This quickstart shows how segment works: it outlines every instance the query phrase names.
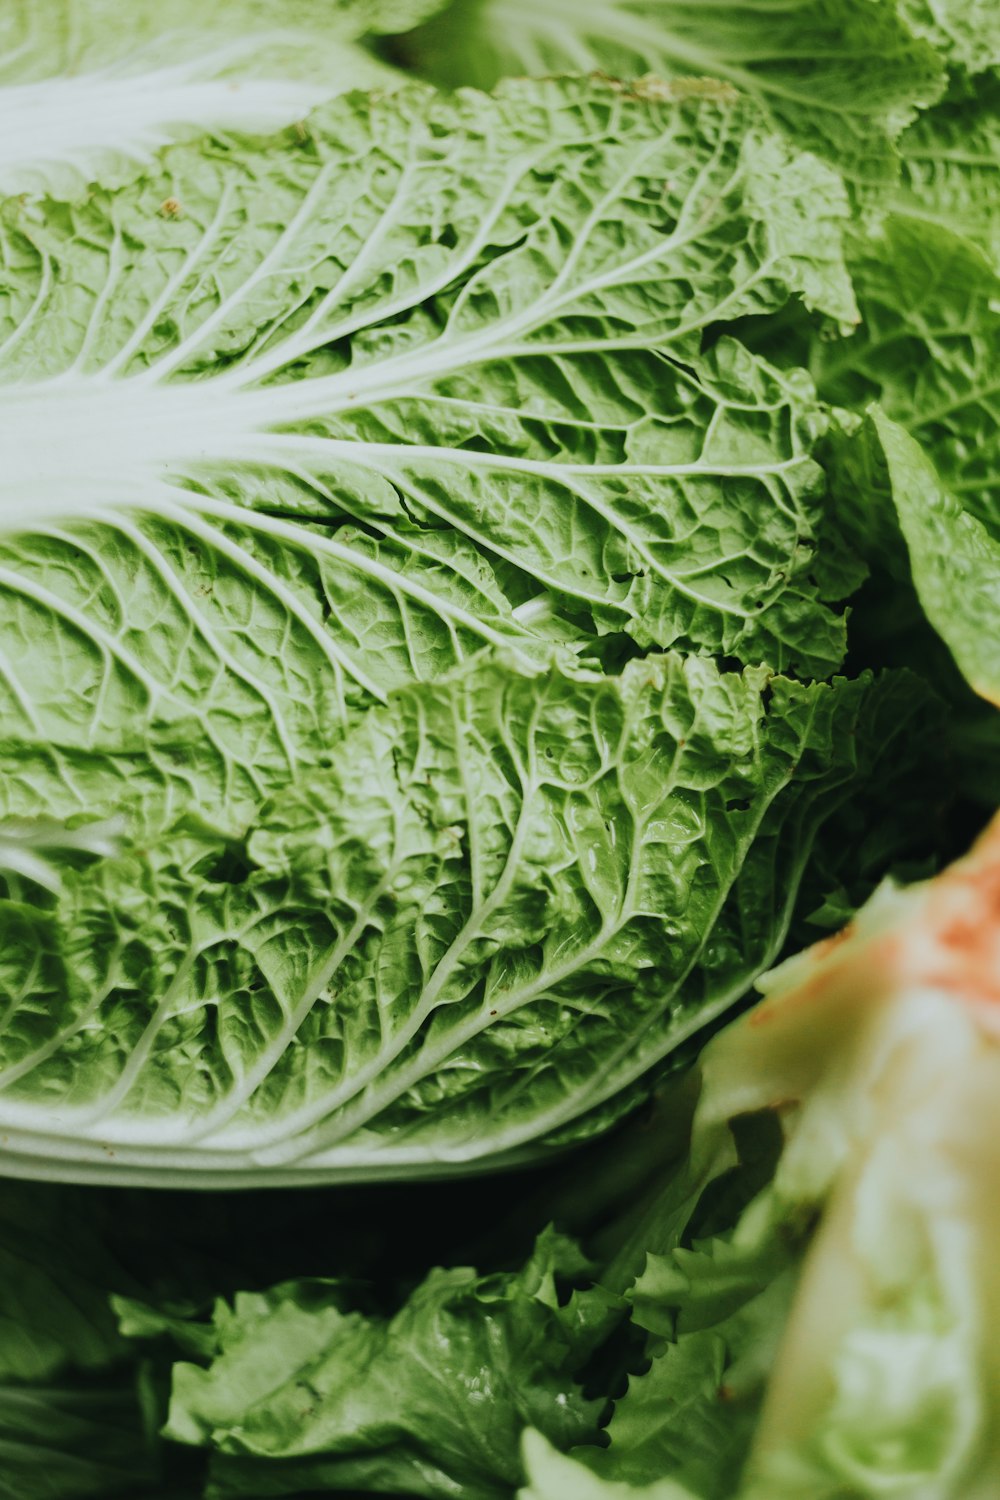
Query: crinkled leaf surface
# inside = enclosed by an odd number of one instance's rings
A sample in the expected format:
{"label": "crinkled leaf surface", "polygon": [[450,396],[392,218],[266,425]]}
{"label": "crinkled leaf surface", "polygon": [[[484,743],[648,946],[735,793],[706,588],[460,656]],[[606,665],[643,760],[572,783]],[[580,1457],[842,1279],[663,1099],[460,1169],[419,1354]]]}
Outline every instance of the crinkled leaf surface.
{"label": "crinkled leaf surface", "polygon": [[1000,61],[1000,14],[991,0],[914,0],[895,0],[896,8],[916,34],[926,36],[951,66],[962,68],[973,74],[995,67]]}
{"label": "crinkled leaf surface", "polygon": [[822,394],[830,401],[860,412],[873,400],[927,449],[942,478],[963,508],[1000,536],[1000,383],[996,350],[1000,347],[1000,280],[975,245],[942,226],[895,214],[887,219],[880,234],[855,242],[851,260],[863,314],[862,326],[852,337],[835,344],[813,343],[812,369]]}
{"label": "crinkled leaf surface", "polygon": [[[444,102],[421,91],[367,104],[350,98],[286,141],[173,148],[160,177],[75,205],[10,206],[1,417],[13,454],[2,485],[3,809],[9,872],[1,1085],[31,1171],[287,1173],[429,1166],[517,1149],[604,1104],[744,986],[779,942],[825,800],[867,757],[867,687],[802,688],[670,660],[635,666],[619,681],[570,669],[608,631],[826,672],[842,651],[843,626],[814,575],[818,470],[809,455],[817,421],[808,390],[725,339],[706,357],[701,337],[716,319],[802,297],[835,316],[852,305],[838,250],[841,203],[827,169],[758,134],[752,109],[714,87],[649,99],[572,81]],[[39,845],[54,820],[73,835],[40,884],[22,869],[30,820]],[[121,854],[102,854],[79,824],[125,814]],[[502,647],[506,654],[426,689],[397,690]],[[828,219],[815,221],[815,185],[830,189]]]}
{"label": "crinkled leaf surface", "polygon": [[[878,229],[852,235],[848,257],[862,312],[862,325],[850,338],[830,343],[808,336],[810,369],[824,398],[859,415],[878,402],[877,434],[871,427],[849,436],[835,431],[828,446],[834,513],[868,560],[886,578],[884,607],[889,628],[918,641],[920,620],[906,623],[909,606],[896,585],[911,576],[922,612],[949,649],[969,686],[991,702],[998,702],[1000,643],[996,626],[1000,564],[1000,390],[997,357],[1000,340],[1000,278],[978,244],[909,206],[905,212],[889,214]],[[968,183],[964,200],[992,211],[990,187]],[[948,688],[948,663],[941,670],[928,658],[921,669]],[[986,769],[996,728],[979,718],[987,749],[982,766]],[[976,768],[976,741],[972,741],[970,773],[989,785]]]}
{"label": "crinkled leaf surface", "polygon": [[159,147],[204,132],[281,129],[302,118],[320,102],[345,89],[395,85],[402,77],[352,40],[366,32],[408,25],[434,7],[404,1],[388,6],[344,0],[229,0],[222,6],[201,5],[192,0],[140,0],[124,7],[108,0],[9,0],[0,14],[0,195],[29,192],[82,193],[90,181],[121,182],[147,168]]}
{"label": "crinkled leaf surface", "polygon": [[976,80],[956,82],[946,100],[921,114],[899,140],[903,180],[893,196],[894,205],[915,218],[934,221],[980,245],[996,269],[1000,269],[1000,76],[994,69]]}
{"label": "crinkled leaf surface", "polygon": [[[781,305],[794,295],[844,321],[855,315],[839,247],[843,194],[822,165],[758,134],[753,110],[716,88],[653,101],[594,84],[514,85],[497,101],[471,94],[453,103],[422,93],[331,106],[303,138],[169,152],[162,176],[73,207],[13,205],[4,244],[10,272],[2,316],[0,419],[10,455],[0,497],[2,522],[24,528],[49,516],[99,518],[110,528],[74,544],[46,529],[15,571],[48,576],[20,587],[25,609],[78,609],[82,594],[123,592],[118,560],[219,666],[233,637],[217,606],[234,595],[308,654],[327,656],[332,695],[379,693],[399,673],[436,671],[475,642],[519,639],[536,632],[513,611],[548,596],[587,630],[628,632],[645,644],[678,644],[823,675],[842,655],[844,623],[823,604],[813,567],[820,473],[809,456],[818,425],[807,384],[771,370],[729,339],[703,357],[700,339],[717,321]],[[95,549],[114,577],[86,578]]]}
{"label": "crinkled leaf surface", "polygon": [[[717,324],[798,298],[842,324],[854,316],[839,243],[845,200],[828,168],[761,133],[755,109],[716,84],[638,91],[572,80],[441,100],[424,91],[338,103],[280,142],[240,139],[172,149],[152,177],[74,204],[14,202],[5,210],[0,407],[8,461],[0,481],[1,840],[8,868],[0,1084],[10,1157],[19,1171],[284,1181],[297,1174],[437,1170],[522,1151],[583,1119],[597,1129],[643,1071],[740,993],[781,942],[818,824],[916,709],[906,685],[809,687],[667,657],[607,679],[573,664],[622,637],[826,674],[843,652],[842,579],[819,562],[818,418],[807,381],[772,370],[728,336],[703,342]],[[117,854],[97,847],[116,815],[125,818]],[[23,858],[52,846],[38,882]]]}
{"label": "crinkled leaf surface", "polygon": [[868,557],[891,575],[910,574],[924,614],[949,648],[965,678],[977,693],[995,703],[1000,695],[996,617],[1000,584],[1000,409],[996,351],[1000,343],[1000,280],[977,246],[943,226],[906,215],[890,215],[879,234],[854,243],[852,261],[863,314],[862,328],[851,338],[831,347],[814,340],[812,367],[822,393],[832,401],[861,412],[871,400],[879,403],[874,425],[833,440],[833,488],[839,516]]}
{"label": "crinkled leaf surface", "polygon": [[[127,785],[134,809],[148,796],[146,828],[119,855],[65,865],[60,896],[7,902],[1,1118],[12,1170],[166,1180],[190,1171],[267,1181],[358,1172],[440,1170],[523,1148],[603,1103],[740,994],[780,944],[819,824],[862,780],[873,755],[903,745],[925,701],[905,680],[798,685],[755,670],[737,676],[698,659],[651,658],[610,679],[557,668],[525,673],[511,658],[485,658],[438,685],[414,686],[362,714],[323,763],[300,771],[241,827],[223,797],[227,764],[205,745],[205,804],[215,801],[219,823],[180,809],[193,758],[161,783],[140,757]],[[63,748],[68,779],[122,796],[120,752],[75,759]],[[158,835],[150,830],[170,810],[175,820]]]}
{"label": "crinkled leaf surface", "polygon": [[795,0],[777,5],[771,3],[691,5],[681,0],[550,0],[543,5],[526,0],[458,0],[404,43],[404,52],[432,77],[449,84],[473,83],[489,87],[505,75],[601,71],[625,78],[652,74],[662,77],[710,76],[724,79],[758,100],[774,124],[832,161],[859,187],[893,179],[897,166],[890,142],[921,108],[933,102],[944,88],[945,72],[932,44],[911,30],[892,4],[860,0]]}
{"label": "crinkled leaf surface", "polygon": [[743,1221],[734,1239],[730,1230],[691,1248],[674,1248],[667,1256],[653,1252],[630,1294],[636,1323],[657,1335],[648,1342],[652,1361],[647,1371],[631,1378],[606,1429],[608,1447],[580,1455],[589,1467],[606,1478],[641,1486],[666,1476],[689,1487],[702,1500],[730,1500],[741,1491],[739,1481],[760,1412],[763,1394],[785,1325],[794,1282],[794,1255],[801,1251],[802,1234],[793,1221],[755,1211],[756,1224]]}
{"label": "crinkled leaf surface", "polygon": [[433,1271],[391,1319],[350,1310],[349,1292],[333,1283],[299,1282],[218,1304],[212,1324],[216,1347],[208,1362],[175,1364],[166,1436],[213,1450],[211,1494],[217,1497],[296,1494],[302,1491],[397,1491],[444,1500],[503,1500],[521,1478],[517,1442],[525,1425],[535,1426],[564,1448],[594,1435],[602,1402],[585,1400],[575,1377],[621,1313],[599,1288],[563,1297],[566,1281],[589,1269],[572,1242],[546,1231],[522,1271],[484,1276],[466,1268]]}

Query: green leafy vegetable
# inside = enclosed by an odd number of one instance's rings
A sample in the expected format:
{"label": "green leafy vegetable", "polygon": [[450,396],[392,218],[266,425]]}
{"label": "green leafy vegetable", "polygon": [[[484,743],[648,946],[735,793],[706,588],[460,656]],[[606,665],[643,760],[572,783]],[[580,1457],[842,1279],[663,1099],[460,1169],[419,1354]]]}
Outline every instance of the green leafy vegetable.
{"label": "green leafy vegetable", "polygon": [[[47,571],[20,608],[60,613],[73,630],[73,580],[96,549],[106,567],[119,557],[157,598],[173,643],[181,630],[224,681],[247,675],[219,649],[234,627],[216,614],[235,591],[300,653],[324,657],[331,701],[382,695],[395,679],[427,674],[488,640],[530,647],[551,609],[596,632],[628,632],[644,645],[684,645],[824,675],[841,660],[844,630],[814,573],[821,475],[809,455],[820,425],[808,384],[773,371],[729,339],[703,353],[703,335],[725,319],[780,307],[793,295],[844,323],[856,317],[839,245],[844,196],[827,168],[759,133],[754,112],[724,90],[679,90],[664,100],[631,97],[608,85],[512,85],[496,101],[470,95],[452,104],[422,93],[332,105],[301,138],[168,152],[163,175],[71,208],[15,206],[8,217],[7,251],[17,270],[3,299],[2,418],[10,452],[0,498],[5,524],[38,527],[10,563],[19,572]],[[103,524],[82,547],[47,525],[55,518]],[[239,686],[265,705],[279,684]],[[42,448],[40,433],[57,427],[66,442]]]}
{"label": "green leafy vegetable", "polygon": [[629,1484],[601,1479],[584,1468],[573,1459],[563,1456],[536,1431],[529,1431],[524,1438],[525,1465],[529,1475],[529,1483],[518,1492],[518,1500],[694,1500],[690,1492],[671,1480],[659,1480],[650,1485],[637,1488]]}
{"label": "green leafy vegetable", "polygon": [[561,1298],[565,1278],[579,1277],[589,1268],[572,1243],[548,1232],[521,1272],[484,1277],[464,1268],[434,1271],[391,1319],[351,1310],[349,1293],[334,1283],[292,1283],[260,1295],[244,1294],[216,1308],[213,1321],[214,1345],[208,1365],[175,1365],[166,1436],[215,1449],[210,1492],[216,1496],[288,1495],[304,1490],[403,1490],[418,1496],[490,1500],[508,1495],[520,1476],[517,1441],[525,1425],[536,1426],[564,1448],[594,1435],[602,1402],[584,1400],[575,1377],[619,1315],[613,1301],[597,1289]]}
{"label": "green leafy vegetable", "polygon": [[975,245],[943,227],[892,214],[875,234],[852,246],[851,265],[860,296],[863,322],[857,333],[843,342],[813,344],[811,370],[825,400],[861,412],[874,400],[924,447],[949,490],[968,512],[1000,535],[1000,408],[996,376],[996,350],[1000,337],[1000,279]]}
{"label": "green leafy vegetable", "polygon": [[[867,634],[872,659],[884,661],[888,634],[909,639],[926,672],[953,698],[969,725],[995,739],[996,730],[971,716],[949,678],[918,643],[924,618],[942,638],[971,687],[995,704],[1000,640],[995,601],[1000,539],[1000,451],[996,371],[1000,281],[982,246],[935,219],[955,216],[959,225],[989,241],[988,225],[965,223],[957,206],[936,197],[933,182],[928,197],[849,235],[848,261],[858,296],[862,325],[849,339],[822,340],[795,311],[751,341],[770,352],[784,339],[788,357],[808,364],[822,398],[850,413],[835,424],[825,452],[837,518],[874,571],[880,595],[874,614],[869,600],[856,617],[855,640]],[[985,181],[968,184],[968,203],[990,205],[993,196]],[[874,426],[858,421],[874,403],[880,408]],[[911,578],[918,606],[911,608],[906,587]]]}
{"label": "green leafy vegetable", "polygon": [[[986,1121],[996,1085],[997,884],[1000,824],[995,824],[971,855],[936,880],[902,891],[884,886],[848,929],[785,964],[761,982],[767,999],[710,1043],[701,1057],[702,1086],[686,1173],[666,1193],[686,1192],[688,1228],[698,1223],[698,1193],[732,1173],[735,1127],[768,1111],[780,1118],[783,1138],[773,1175],[728,1227],[705,1239],[655,1246],[630,1295],[636,1323],[650,1331],[651,1368],[631,1381],[607,1429],[608,1447],[579,1449],[575,1457],[609,1483],[608,1495],[657,1495],[656,1483],[675,1482],[700,1500],[747,1500],[924,1493],[944,1497],[991,1494],[1000,1471],[996,1446],[997,1364],[988,1330],[996,1303],[992,1182],[997,1151]],[[536,1441],[526,1450],[541,1496],[573,1494],[569,1460],[554,1463]],[[579,1494],[591,1483],[580,1468]]]}
{"label": "green leafy vegetable", "polygon": [[[266,1495],[472,1500],[992,1500],[1000,1487],[995,1111],[999,832],[946,875],[928,881],[1000,797],[1000,452],[997,403],[999,26],[988,0],[552,0],[242,0],[216,8],[182,0],[9,0],[0,29],[0,1172],[43,1182],[0,1184],[0,1500],[243,1500]],[[769,998],[722,1031],[764,968],[844,920],[849,928],[760,981]],[[439,85],[502,82],[494,95],[403,85],[407,63]]]}
{"label": "green leafy vegetable", "polygon": [[9,1153],[24,1153],[36,1175],[49,1155],[65,1170],[167,1182],[190,1172],[288,1182],[303,1174],[442,1169],[521,1150],[616,1098],[655,1061],[736,999],[780,947],[817,832],[927,704],[905,679],[802,687],[763,672],[721,673],[708,662],[666,657],[630,664],[617,679],[552,668],[529,674],[504,657],[475,664],[445,682],[398,691],[386,709],[370,708],[344,736],[331,763],[300,774],[241,829],[182,819],[159,836],[65,873],[56,905],[10,903],[2,1114]]}
{"label": "green leafy vegetable", "polygon": [[[140,182],[75,203],[15,202],[6,211],[0,406],[9,459],[0,486],[3,826],[7,860],[6,1018],[0,1040],[0,1115],[18,1172],[171,1182],[202,1171],[221,1181],[454,1168],[599,1128],[620,1114],[639,1075],[734,1001],[781,946],[819,829],[926,700],[913,683],[802,686],[771,671],[827,675],[844,652],[842,598],[857,578],[824,517],[814,445],[823,424],[807,381],[752,356],[719,325],[799,299],[840,326],[855,316],[839,243],[847,202],[830,169],[780,143],[728,88],[681,85],[639,92],[572,80],[447,101],[422,91],[335,103],[291,136],[176,147]],[[743,677],[700,659],[655,655],[613,674],[624,658],[659,646],[735,656],[756,666]],[[67,830],[57,859],[25,867],[25,827],[43,842],[53,825]],[[118,818],[119,852],[100,851],[97,831]]]}
{"label": "green leafy vegetable", "polygon": [[1000,453],[995,352],[1000,332],[997,302],[1000,280],[977,247],[943,227],[892,214],[879,231],[854,245],[850,261],[860,293],[863,324],[857,335],[839,345],[812,344],[812,368],[821,392],[830,400],[858,412],[878,402],[872,422],[834,436],[832,470],[840,517],[871,564],[899,578],[910,577],[924,616],[945,642],[972,688],[994,704],[999,698],[1000,624],[996,610],[1000,560]]}
{"label": "green leafy vegetable", "polygon": [[865,0],[794,0],[776,6],[772,3],[691,5],[682,0],[553,0],[542,6],[526,0],[457,0],[406,42],[404,52],[436,80],[490,87],[505,75],[600,71],[624,78],[709,76],[724,80],[758,101],[770,123],[834,162],[841,172],[866,192],[892,181],[896,171],[892,141],[920,109],[936,101],[945,86],[945,73],[935,48],[906,24],[893,5]]}
{"label": "green leafy vegetable", "polygon": [[207,132],[272,131],[301,120],[320,102],[347,88],[397,86],[401,76],[355,42],[363,33],[408,27],[433,9],[433,1],[401,0],[386,5],[352,0],[237,0],[219,8],[184,0],[140,0],[123,8],[112,0],[8,0],[0,18],[0,194],[33,192],[80,193],[90,181],[121,182],[147,168],[161,146]]}
{"label": "green leafy vegetable", "polygon": [[984,249],[995,269],[1000,268],[1000,73],[1000,46],[993,54],[993,69],[974,80],[959,76],[942,102],[919,116],[900,138],[902,182],[892,195],[892,205],[922,221],[938,222]]}

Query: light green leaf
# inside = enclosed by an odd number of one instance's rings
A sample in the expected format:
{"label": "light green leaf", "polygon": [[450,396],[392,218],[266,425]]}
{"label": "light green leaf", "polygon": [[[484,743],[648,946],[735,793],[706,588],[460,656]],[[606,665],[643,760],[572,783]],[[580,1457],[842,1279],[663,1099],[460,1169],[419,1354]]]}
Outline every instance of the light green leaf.
{"label": "light green leaf", "polygon": [[529,1475],[529,1483],[518,1492],[518,1500],[701,1500],[681,1486],[666,1478],[639,1489],[631,1485],[597,1477],[574,1458],[561,1455],[537,1431],[527,1431],[523,1441],[525,1466]]}
{"label": "light green leaf", "polygon": [[[78,824],[125,812],[129,838],[120,858],[60,857],[58,898],[8,882],[2,1117],[21,1171],[167,1179],[193,1171],[265,1178],[434,1169],[536,1149],[540,1137],[607,1125],[643,1071],[736,997],[780,944],[818,825],[869,762],[893,688],[815,688],[656,657],[611,680],[572,664],[625,632],[644,646],[678,644],[827,672],[841,653],[844,628],[814,555],[820,518],[812,393],[723,338],[701,352],[716,322],[802,297],[834,315],[850,294],[837,251],[843,203],[827,170],[758,133],[753,109],[712,88],[638,99],[611,85],[564,81],[446,102],[423,92],[333,105],[305,136],[168,152],[163,176],[74,206],[11,205],[0,416],[10,447],[0,486],[3,818]],[[832,190],[817,222],[814,187]],[[916,701],[899,687],[904,722]]]}
{"label": "light green leaf", "polygon": [[[239,829],[187,817],[112,857],[66,872],[56,908],[9,905],[1,1111],[9,1158],[21,1170],[167,1182],[188,1173],[279,1182],[358,1173],[456,1170],[473,1161],[536,1150],[543,1137],[605,1105],[688,1035],[735,1001],[780,946],[818,830],[844,799],[860,796],[874,759],[906,745],[912,715],[926,715],[926,699],[904,680],[804,686],[759,672],[723,673],[707,661],[649,657],[614,679],[556,669],[525,673],[510,658],[484,659],[443,683],[404,690],[358,717],[326,765],[301,773]],[[64,749],[67,765],[85,785],[90,762]]]}
{"label": "light green leaf", "polygon": [[942,93],[946,74],[931,44],[908,29],[892,5],[863,0],[790,0],[784,3],[690,5],[681,0],[550,0],[542,6],[527,0],[457,0],[405,43],[403,52],[434,79],[450,84],[470,83],[489,87],[504,75],[602,71],[622,78],[710,76],[724,80],[759,101],[770,120],[805,146],[829,158],[856,186],[867,189],[893,179],[897,169],[891,141],[921,109]]}
{"label": "light green leaf", "polygon": [[916,35],[925,36],[947,60],[950,66],[963,68],[974,74],[1000,65],[1000,13],[992,0],[895,0],[896,8]]}
{"label": "light green leaf", "polygon": [[370,31],[405,28],[435,8],[432,0],[391,0],[388,5],[352,0],[228,0],[224,6],[198,4],[196,0],[140,0],[124,7],[113,0],[8,0],[0,14],[0,195],[45,192],[80,195],[91,181],[118,182],[140,175],[163,145],[209,132],[269,132],[303,119],[317,104],[346,89],[397,87],[402,77],[353,40]]}
{"label": "light green leaf", "polygon": [[[758,134],[753,110],[715,89],[639,100],[605,84],[512,85],[496,102],[470,94],[453,103],[422,93],[330,106],[304,139],[168,152],[162,176],[71,208],[12,206],[5,243],[12,272],[0,309],[0,419],[9,457],[0,488],[0,524],[33,530],[5,573],[18,631],[79,632],[80,598],[100,591],[102,624],[124,583],[92,576],[123,561],[157,618],[171,616],[171,659],[179,630],[230,692],[280,702],[281,684],[242,683],[231,608],[218,615],[218,594],[324,663],[327,700],[380,692],[402,673],[435,673],[479,642],[528,642],[554,608],[585,633],[628,632],[644,645],[681,645],[824,675],[841,659],[844,622],[825,605],[813,574],[821,475],[809,456],[820,424],[807,382],[772,371],[728,338],[703,355],[703,335],[729,318],[782,305],[793,295],[843,321],[854,313],[839,246],[844,197],[826,168]],[[80,543],[52,522],[88,522]]]}
{"label": "light green leaf", "polygon": [[833,309],[843,289],[836,200],[823,227],[812,222],[809,161],[790,158],[785,196],[775,194],[783,151],[755,134],[745,107],[709,97],[649,103],[597,85],[523,85],[499,100],[436,101],[425,93],[334,106],[307,138],[168,153],[164,175],[72,208],[10,206],[0,415],[10,462],[0,483],[1,524],[18,532],[0,544],[3,815],[64,819],[119,810],[123,776],[141,826],[161,829],[193,802],[215,826],[238,830],[267,796],[328,756],[348,712],[415,678],[433,679],[486,646],[509,646],[525,664],[548,657],[553,641],[598,647],[600,632],[628,631],[643,644],[683,643],[826,672],[841,657],[844,626],[813,577],[819,472],[809,456],[818,421],[805,383],[774,374],[728,339],[703,357],[701,334],[733,310],[783,301],[796,287]]}
{"label": "light green leaf", "polygon": [[[0,480],[0,819],[48,819],[68,829],[125,812],[127,838],[117,858],[60,852],[49,885],[7,879],[0,1115],[17,1171],[164,1182],[206,1172],[226,1182],[459,1169],[473,1161],[507,1160],[610,1124],[645,1071],[737,998],[782,942],[819,827],[843,799],[861,796],[875,753],[921,710],[912,684],[799,686],[768,672],[829,673],[844,648],[844,568],[833,568],[812,448],[823,423],[805,377],[775,372],[725,333],[732,319],[803,301],[841,322],[854,307],[839,250],[845,199],[831,171],[762,132],[756,109],[715,84],[645,90],[571,79],[446,100],[423,91],[339,102],[285,139],[174,147],[150,177],[76,204],[9,203],[5,212],[0,408],[7,458]],[[596,668],[666,645],[764,663],[743,676],[657,654],[610,679]]]}

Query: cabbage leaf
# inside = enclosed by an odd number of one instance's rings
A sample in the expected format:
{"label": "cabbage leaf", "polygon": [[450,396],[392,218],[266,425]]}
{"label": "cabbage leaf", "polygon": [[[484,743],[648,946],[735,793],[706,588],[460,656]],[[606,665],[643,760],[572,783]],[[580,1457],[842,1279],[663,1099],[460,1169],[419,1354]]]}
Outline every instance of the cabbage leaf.
{"label": "cabbage leaf", "polygon": [[921,113],[900,139],[901,183],[891,196],[892,206],[921,221],[939,224],[981,246],[995,269],[1000,270],[1000,50],[998,45],[992,57],[992,68],[974,80],[962,77],[954,81],[947,97],[936,106]]}
{"label": "cabbage leaf", "polygon": [[123,6],[112,0],[8,0],[0,13],[0,196],[29,192],[80,193],[93,180],[116,182],[138,174],[164,145],[208,132],[273,131],[303,119],[315,106],[344,89],[394,86],[402,77],[355,40],[372,31],[402,29],[425,16],[434,5],[411,0],[379,5],[378,0],[228,0],[224,6],[201,5],[192,0],[142,0]]}
{"label": "cabbage leaf", "polygon": [[[683,1039],[736,1000],[779,950],[820,827],[892,754],[901,789],[911,725],[928,712],[926,697],[904,678],[802,686],[758,670],[722,674],[711,662],[667,656],[629,664],[617,678],[552,667],[524,672],[509,657],[484,658],[437,684],[414,685],[357,717],[326,761],[302,768],[243,824],[222,797],[233,765],[207,757],[199,811],[181,811],[193,762],[177,767],[178,784],[149,782],[150,805],[175,817],[154,837],[152,815],[116,856],[67,858],[59,896],[27,900],[13,889],[5,906],[7,1003],[0,1104],[9,1172],[183,1183],[186,1174],[257,1182],[447,1170],[522,1153],[569,1125],[586,1133],[629,1105],[628,1086]],[[67,778],[120,797],[126,743],[67,757]],[[145,747],[141,733],[131,754],[130,805],[140,805]]]}
{"label": "cabbage leaf", "polygon": [[404,54],[436,81],[490,87],[505,75],[600,71],[627,79],[647,75],[665,78],[708,76],[724,80],[757,101],[771,124],[832,161],[864,196],[894,180],[899,167],[892,142],[917,113],[941,96],[947,75],[933,42],[907,23],[893,4],[861,0],[791,0],[784,2],[688,4],[685,0],[551,0],[542,6],[527,0],[457,0],[402,43]]}

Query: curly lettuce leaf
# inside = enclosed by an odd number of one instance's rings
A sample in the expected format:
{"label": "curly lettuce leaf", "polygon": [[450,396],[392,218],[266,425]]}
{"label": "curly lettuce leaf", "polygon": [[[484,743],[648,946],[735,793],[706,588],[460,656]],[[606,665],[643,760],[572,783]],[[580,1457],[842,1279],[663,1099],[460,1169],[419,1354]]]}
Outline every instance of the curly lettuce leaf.
{"label": "curly lettuce leaf", "polygon": [[[564,1297],[564,1289],[589,1269],[573,1243],[548,1230],[521,1271],[483,1276],[465,1267],[433,1271],[392,1318],[352,1310],[349,1291],[335,1283],[297,1282],[216,1305],[209,1335],[215,1343],[206,1361],[174,1365],[166,1437],[212,1450],[209,1493],[216,1497],[296,1494],[302,1491],[401,1491],[438,1500],[503,1500],[521,1478],[517,1441],[525,1425],[535,1426],[564,1448],[593,1436],[603,1402],[584,1398],[577,1380],[584,1365],[620,1316],[614,1300],[596,1288]],[[130,1323],[136,1316],[128,1303],[118,1303]]]}

